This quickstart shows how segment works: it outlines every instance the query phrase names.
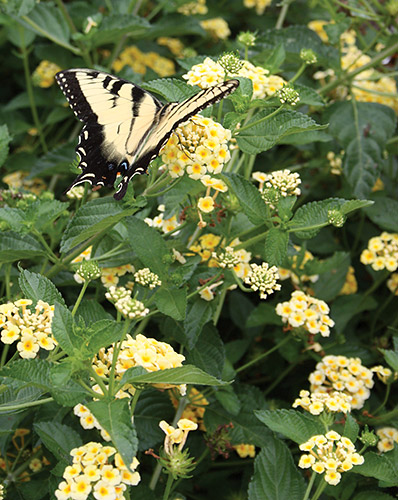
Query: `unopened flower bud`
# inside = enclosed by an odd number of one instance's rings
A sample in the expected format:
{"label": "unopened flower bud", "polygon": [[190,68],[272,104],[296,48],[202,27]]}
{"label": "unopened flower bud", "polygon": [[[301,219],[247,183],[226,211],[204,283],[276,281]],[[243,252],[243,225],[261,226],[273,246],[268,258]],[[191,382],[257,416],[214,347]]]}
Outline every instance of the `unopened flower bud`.
{"label": "unopened flower bud", "polygon": [[218,62],[220,65],[227,73],[232,74],[237,74],[242,68],[244,64],[244,61],[240,60],[238,56],[234,53],[230,52],[232,53],[226,53],[221,56],[218,60]]}
{"label": "unopened flower bud", "polygon": [[330,209],[332,210],[328,210],[328,222],[334,226],[337,227],[342,227],[344,224],[346,220],[346,216],[337,209]]}
{"label": "unopened flower bud", "polygon": [[300,57],[307,65],[314,64],[317,62],[317,56],[315,52],[312,49],[304,48],[300,50]]}
{"label": "unopened flower bud", "polygon": [[256,34],[248,31],[246,32],[242,32],[238,35],[237,40],[238,42],[247,47],[249,47],[254,46],[256,41]]}
{"label": "unopened flower bud", "polygon": [[83,260],[76,272],[84,281],[90,281],[99,278],[101,275],[101,271],[96,261],[94,260]]}

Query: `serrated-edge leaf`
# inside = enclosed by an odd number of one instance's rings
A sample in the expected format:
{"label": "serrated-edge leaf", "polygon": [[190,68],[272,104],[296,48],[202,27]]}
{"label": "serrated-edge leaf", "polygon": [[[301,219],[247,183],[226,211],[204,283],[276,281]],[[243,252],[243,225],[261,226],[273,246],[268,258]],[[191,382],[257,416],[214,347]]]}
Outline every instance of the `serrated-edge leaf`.
{"label": "serrated-edge leaf", "polygon": [[83,444],[79,435],[75,430],[68,426],[58,422],[42,421],[34,424],[34,428],[46,447],[59,459],[67,463],[71,461],[70,452],[71,449],[81,446]]}
{"label": "serrated-edge leaf", "polygon": [[175,78],[166,78],[164,79],[152,80],[141,85],[146,90],[160,95],[168,101],[171,102],[178,102],[186,99],[193,96],[198,92],[197,88],[187,84],[186,82]]}
{"label": "serrated-edge leaf", "polygon": [[123,383],[142,384],[142,383],[155,384],[163,383],[176,385],[187,384],[201,385],[218,386],[229,384],[230,383],[218,379],[210,375],[198,368],[192,365],[187,365],[180,367],[167,369],[154,372],[137,375],[133,372],[126,371],[122,379]]}
{"label": "serrated-edge leaf", "polygon": [[265,249],[264,253],[266,261],[270,266],[280,266],[283,262],[287,254],[288,245],[289,241],[289,234],[285,231],[276,227],[274,227],[269,229],[265,236]]}
{"label": "serrated-edge leaf", "polygon": [[252,223],[256,225],[264,223],[269,217],[268,210],[264,201],[261,197],[259,190],[249,181],[237,174],[225,173],[223,176],[227,184],[237,197],[240,204],[244,212]]}
{"label": "serrated-edge leaf", "polygon": [[186,316],[187,300],[187,292],[185,288],[180,289],[176,288],[170,288],[162,287],[158,289],[154,296],[155,303],[160,312],[169,316],[178,321],[184,320]]}
{"label": "serrated-edge leaf", "polygon": [[279,432],[299,444],[300,444],[308,440],[311,436],[323,433],[324,428],[321,422],[314,418],[301,413],[295,410],[277,409],[279,410],[258,410],[254,412],[257,418],[275,432]]}
{"label": "serrated-edge leaf", "polygon": [[0,261],[3,263],[14,262],[23,259],[31,258],[36,256],[45,255],[45,251],[37,240],[29,234],[23,235],[12,231],[1,232],[0,245]]}
{"label": "serrated-edge leaf", "polygon": [[285,443],[273,436],[270,436],[266,447],[261,450],[260,454],[256,457],[254,465],[254,474],[249,484],[248,493],[248,500],[283,500],[287,499],[292,500],[302,500],[305,492],[305,483],[299,471],[295,465],[291,454]]}
{"label": "serrated-edge leaf", "polygon": [[25,297],[37,302],[41,300],[51,305],[58,303],[64,306],[66,306],[64,299],[53,283],[47,278],[37,273],[32,272],[28,270],[20,269],[19,284],[21,289],[24,293]]}
{"label": "serrated-edge leaf", "polygon": [[351,471],[367,477],[372,477],[382,481],[384,481],[393,485],[398,486],[398,473],[395,464],[388,456],[388,454],[379,455],[374,452],[368,452],[364,454],[364,463],[353,467]]}

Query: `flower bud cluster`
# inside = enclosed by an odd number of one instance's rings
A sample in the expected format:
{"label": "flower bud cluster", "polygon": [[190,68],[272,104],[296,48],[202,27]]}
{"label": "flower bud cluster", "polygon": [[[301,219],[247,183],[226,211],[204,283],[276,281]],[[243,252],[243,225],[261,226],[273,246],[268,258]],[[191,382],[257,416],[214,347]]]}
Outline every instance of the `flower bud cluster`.
{"label": "flower bud cluster", "polygon": [[260,299],[266,299],[268,295],[269,295],[281,289],[281,285],[277,283],[277,279],[279,278],[278,269],[275,265],[270,267],[268,263],[262,262],[261,266],[255,263],[250,264],[250,271],[246,277],[244,278],[244,282],[249,285],[255,291],[260,291]]}
{"label": "flower bud cluster", "polygon": [[293,404],[293,408],[301,407],[313,415],[319,415],[324,411],[334,413],[340,412],[347,413],[351,413],[351,396],[348,395],[342,392],[336,391],[329,393],[323,393],[319,392],[311,393],[305,390],[301,390],[299,395],[301,396],[295,400]]}
{"label": "flower bud cluster", "polygon": [[162,283],[158,275],[152,272],[151,272],[149,268],[144,268],[139,270],[134,274],[134,278],[136,282],[143,286],[148,287],[152,289],[156,288],[157,286],[161,286]]}
{"label": "flower bud cluster", "polygon": [[217,254],[217,252],[212,252],[212,257],[218,261],[219,267],[224,268],[233,268],[238,265],[241,260],[240,254],[234,250],[233,246],[227,246],[221,253]]}
{"label": "flower bud cluster", "polygon": [[305,469],[310,468],[318,474],[324,474],[324,480],[331,485],[337,485],[341,479],[341,473],[351,470],[353,466],[363,464],[364,460],[363,456],[356,452],[355,446],[349,438],[342,436],[334,431],[330,431],[324,435],[316,435],[311,437],[307,442],[303,443],[299,446],[300,450],[309,453],[301,455],[299,463],[299,467]]}
{"label": "flower bud cluster", "polygon": [[366,265],[370,265],[375,271],[385,269],[391,272],[397,271],[398,265],[398,233],[393,233],[383,232],[380,236],[371,238],[368,243],[368,248],[362,251],[360,258],[361,262]]}
{"label": "flower bud cluster", "polygon": [[51,324],[54,313],[54,306],[40,300],[37,303],[33,311],[29,308],[34,302],[29,299],[20,299],[20,300],[0,305],[0,319],[1,341],[6,344],[11,344],[18,340],[17,349],[20,357],[27,359],[35,358],[40,348],[47,350],[53,350],[56,345],[56,341],[52,334]]}
{"label": "flower bud cluster", "polygon": [[144,307],[146,306],[143,303],[131,297],[131,291],[123,287],[117,287],[111,286],[105,296],[108,300],[112,302],[117,310],[125,317],[131,319],[139,318],[144,317],[149,313],[149,309]]}
{"label": "flower bud cluster", "polygon": [[86,500],[91,493],[96,500],[104,499],[124,500],[127,498],[124,494],[128,486],[136,486],[140,481],[140,474],[135,470],[139,464],[138,460],[134,458],[128,469],[114,447],[110,446],[105,446],[96,442],[90,442],[83,446],[72,449],[70,453],[73,458],[73,464],[65,468],[63,475],[64,480],[59,484],[55,494],[57,500]]}
{"label": "flower bud cluster", "polygon": [[294,328],[302,327],[306,329],[309,333],[314,334],[320,333],[324,337],[330,336],[330,327],[334,327],[334,321],[328,316],[329,310],[329,306],[323,301],[299,291],[294,291],[291,295],[291,300],[276,305],[276,313],[282,317],[282,321]]}
{"label": "flower bud cluster", "polygon": [[292,87],[288,85],[284,85],[278,92],[277,95],[279,99],[282,104],[288,104],[292,106],[293,106],[297,105],[300,100],[300,95],[298,91],[297,91]]}
{"label": "flower bud cluster", "polygon": [[360,358],[348,358],[343,356],[327,355],[316,366],[316,370],[310,374],[309,379],[311,386],[310,388],[311,392],[321,392],[326,393],[333,390],[343,392],[351,397],[351,407],[354,409],[361,409],[370,395],[370,390],[374,384],[372,371],[362,365]]}

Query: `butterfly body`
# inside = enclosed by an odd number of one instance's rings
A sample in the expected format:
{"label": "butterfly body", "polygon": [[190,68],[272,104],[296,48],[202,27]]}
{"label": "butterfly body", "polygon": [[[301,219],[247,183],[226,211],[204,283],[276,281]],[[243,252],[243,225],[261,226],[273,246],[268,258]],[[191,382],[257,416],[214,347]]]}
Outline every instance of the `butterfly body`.
{"label": "butterfly body", "polygon": [[145,173],[151,161],[158,156],[160,150],[180,123],[184,122],[206,107],[217,102],[235,90],[239,84],[239,80],[231,80],[204,90],[180,103],[171,103],[164,105],[152,95],[136,85],[103,72],[86,69],[73,69],[59,72],[56,76],[56,81],[60,86],[77,118],[85,124],[80,134],[76,151],[80,159],[79,165],[83,171],[73,182],[68,189],[88,181],[96,190],[103,186],[113,186],[118,174],[123,177],[114,196],[118,201],[125,195],[129,180],[135,175]]}

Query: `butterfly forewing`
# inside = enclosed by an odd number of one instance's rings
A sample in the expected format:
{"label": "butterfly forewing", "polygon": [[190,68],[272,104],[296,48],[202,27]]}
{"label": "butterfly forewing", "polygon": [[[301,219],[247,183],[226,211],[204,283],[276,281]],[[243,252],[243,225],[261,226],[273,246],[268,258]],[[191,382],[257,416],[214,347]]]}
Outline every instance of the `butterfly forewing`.
{"label": "butterfly forewing", "polygon": [[220,100],[238,87],[239,81],[231,80],[202,91],[181,103],[172,103],[164,106],[153,96],[136,85],[103,72],[86,69],[73,69],[57,73],[56,79],[75,114],[85,124],[79,137],[79,143],[76,149],[83,172],[79,175],[68,189],[83,182],[89,182],[94,186],[113,185],[119,172],[124,176],[114,197],[119,200],[124,196],[129,181],[134,175],[145,173],[149,164],[157,155],[177,126],[204,108]]}

